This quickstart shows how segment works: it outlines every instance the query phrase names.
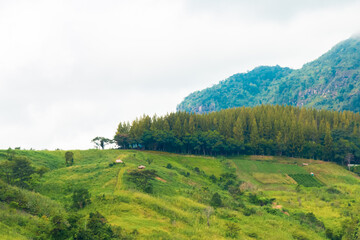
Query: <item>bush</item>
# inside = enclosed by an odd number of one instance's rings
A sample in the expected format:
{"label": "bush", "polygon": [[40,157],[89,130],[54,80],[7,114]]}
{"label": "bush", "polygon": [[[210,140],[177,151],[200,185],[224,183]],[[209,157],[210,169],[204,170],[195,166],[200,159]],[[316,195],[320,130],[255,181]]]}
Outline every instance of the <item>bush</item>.
{"label": "bush", "polygon": [[166,167],[166,168],[171,169],[172,169],[172,166],[169,162]]}
{"label": "bush", "polygon": [[341,194],[341,191],[340,191],[334,187],[331,187],[327,189],[326,192],[332,194]]}
{"label": "bush", "polygon": [[210,204],[211,206],[216,207],[220,207],[222,204],[221,196],[217,193],[216,193],[214,194],[213,194]]}
{"label": "bush", "polygon": [[332,231],[334,230],[329,229],[326,229],[325,233],[327,238],[333,240],[341,240],[342,238],[342,236],[343,234],[339,232],[336,233]]}
{"label": "bush", "polygon": [[294,232],[292,235],[292,237],[296,240],[308,240],[307,236],[303,235],[305,234],[301,232]]}
{"label": "bush", "polygon": [[262,198],[260,197],[256,194],[250,193],[249,196],[249,202],[257,205],[264,206],[270,204],[276,200],[275,198],[270,198],[272,199],[266,198]]}
{"label": "bush", "polygon": [[226,223],[226,237],[235,238],[238,236],[238,231],[239,233],[240,229],[235,223]]}
{"label": "bush", "polygon": [[151,182],[151,180],[154,180],[157,175],[156,171],[154,170],[145,170],[137,171],[139,170],[134,170],[129,173],[129,180],[134,183],[135,183],[136,187],[143,191],[147,193],[152,193],[153,191],[153,186]]}
{"label": "bush", "polygon": [[316,228],[325,229],[325,226],[323,222],[316,218],[316,216],[311,212],[309,213],[298,213],[293,215],[296,219],[300,221],[301,224],[305,224],[311,227]]}
{"label": "bush", "polygon": [[243,214],[246,216],[248,216],[252,215],[256,213],[256,210],[253,208],[246,208],[246,206],[243,210]]}
{"label": "bush", "polygon": [[79,188],[79,189],[74,190],[72,197],[73,201],[73,207],[76,208],[81,209],[85,207],[87,205],[91,203],[90,196],[91,198],[91,195],[88,190],[88,189],[83,188]]}
{"label": "bush", "polygon": [[208,178],[212,181],[210,182],[216,183],[217,181],[217,179],[215,175],[213,174]]}

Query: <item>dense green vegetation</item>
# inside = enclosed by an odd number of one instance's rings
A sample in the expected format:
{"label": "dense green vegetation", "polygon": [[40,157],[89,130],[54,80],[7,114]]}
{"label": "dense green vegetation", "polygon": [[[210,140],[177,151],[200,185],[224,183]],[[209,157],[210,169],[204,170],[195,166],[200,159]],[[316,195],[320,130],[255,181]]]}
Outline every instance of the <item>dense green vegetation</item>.
{"label": "dense green vegetation", "polygon": [[[1,174],[0,187],[0,227],[1,239],[211,239],[357,239],[358,230],[360,179],[353,173],[338,165],[329,162],[281,157],[261,156],[240,156],[227,158],[223,157],[218,158],[132,150],[101,150],[73,151],[73,165],[66,165],[66,151],[33,151],[17,150],[12,152],[12,158],[26,159],[34,169],[45,168],[49,169],[31,185],[32,191],[17,186],[16,180],[7,184],[6,175]],[[298,185],[291,174],[307,176],[325,184],[317,187],[307,187]],[[0,154],[0,164],[10,161],[8,151],[2,150]],[[116,159],[122,159],[124,163],[113,164]],[[144,170],[137,170],[138,165],[147,166]],[[152,192],[148,191],[147,186],[151,186]],[[316,176],[309,176],[312,171]]]}
{"label": "dense green vegetation", "polygon": [[306,187],[319,187],[323,185],[322,183],[317,180],[312,176],[308,174],[289,174],[289,176],[293,179],[299,184]]}
{"label": "dense green vegetation", "polygon": [[290,106],[279,106],[263,105],[251,108],[237,108],[224,110],[201,115],[192,113],[182,112],[171,113],[163,117],[155,117],[144,116],[130,124],[120,122],[115,138],[119,147],[124,149],[131,148],[166,151],[178,153],[213,155],[259,154],[309,158],[333,161],[342,164],[360,160],[360,115],[349,111],[339,112],[301,108]]}
{"label": "dense green vegetation", "polygon": [[360,111],[360,38],[354,37],[338,44],[328,52],[314,61],[306,64],[300,70],[292,70],[288,68],[282,68],[278,66],[272,67],[263,66],[246,73],[236,74],[223,81],[218,84],[204,90],[195,92],[186,97],[183,102],[178,105],[177,109],[181,111],[196,112],[201,113],[221,110],[234,107],[249,106],[255,106],[261,104],[284,104],[288,105],[312,107],[319,109],[342,110]]}

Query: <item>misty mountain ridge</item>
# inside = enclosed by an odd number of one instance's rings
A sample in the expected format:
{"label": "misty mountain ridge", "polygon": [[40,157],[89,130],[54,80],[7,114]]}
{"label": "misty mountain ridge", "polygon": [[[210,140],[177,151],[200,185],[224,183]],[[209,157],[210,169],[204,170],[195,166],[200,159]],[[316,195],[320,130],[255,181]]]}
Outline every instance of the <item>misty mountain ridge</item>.
{"label": "misty mountain ridge", "polygon": [[220,110],[228,108],[246,106],[255,106],[261,104],[281,104],[310,107],[320,109],[339,110],[337,111],[348,110],[360,112],[360,36],[354,36],[341,42],[314,61],[307,63],[300,69],[294,70],[286,67],[274,66],[263,66],[257,67],[246,73],[241,73],[235,74],[213,86],[190,94],[177,107],[177,111],[184,111],[202,113]]}

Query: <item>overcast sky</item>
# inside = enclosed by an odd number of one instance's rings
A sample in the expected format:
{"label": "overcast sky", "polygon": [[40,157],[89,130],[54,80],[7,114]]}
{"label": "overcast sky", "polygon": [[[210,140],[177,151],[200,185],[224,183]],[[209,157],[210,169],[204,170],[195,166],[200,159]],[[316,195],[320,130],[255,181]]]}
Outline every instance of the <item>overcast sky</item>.
{"label": "overcast sky", "polygon": [[84,149],[92,147],[90,140],[99,135],[112,138],[120,121],[131,121],[145,113],[161,115],[174,111],[177,105],[190,93],[210,86],[236,73],[248,71],[259,65],[277,65],[298,68],[329,50],[335,44],[360,32],[360,1],[350,0],[251,0],[247,1],[235,0],[133,0],[129,1],[107,0],[100,1],[86,0],[80,1],[0,0],[0,148],[16,147],[42,149]]}

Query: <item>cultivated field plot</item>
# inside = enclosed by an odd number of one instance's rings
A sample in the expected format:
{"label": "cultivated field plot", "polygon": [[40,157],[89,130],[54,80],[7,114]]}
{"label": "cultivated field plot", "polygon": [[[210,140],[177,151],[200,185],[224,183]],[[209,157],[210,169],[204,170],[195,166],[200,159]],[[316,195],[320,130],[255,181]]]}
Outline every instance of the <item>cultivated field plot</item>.
{"label": "cultivated field plot", "polygon": [[252,176],[258,181],[264,184],[296,184],[298,183],[286,174],[274,173],[253,173]]}
{"label": "cultivated field plot", "polygon": [[288,175],[292,178],[299,184],[306,187],[320,187],[324,185],[323,183],[322,183],[313,176],[312,176],[308,174],[290,174]]}
{"label": "cultivated field plot", "polygon": [[258,173],[272,173],[277,174],[275,173],[286,174],[308,174],[306,170],[302,167],[299,166],[295,164],[283,164],[271,162],[259,161],[245,160],[237,159],[233,159],[234,162],[237,166],[239,171],[242,172],[251,173],[249,174]]}

